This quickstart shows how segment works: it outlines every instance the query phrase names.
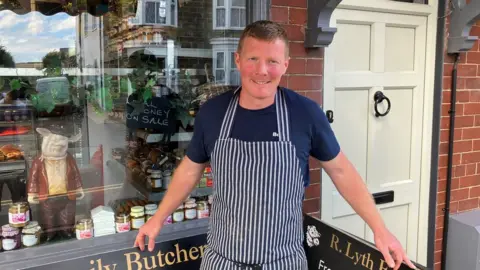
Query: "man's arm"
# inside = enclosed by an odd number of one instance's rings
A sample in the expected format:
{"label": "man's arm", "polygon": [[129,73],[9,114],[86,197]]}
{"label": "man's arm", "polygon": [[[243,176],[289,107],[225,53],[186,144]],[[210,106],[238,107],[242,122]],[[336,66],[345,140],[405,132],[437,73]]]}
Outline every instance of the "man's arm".
{"label": "man's arm", "polygon": [[320,162],[322,166],[331,179],[337,189],[358,215],[366,222],[373,232],[376,246],[383,255],[388,265],[396,270],[399,268],[402,262],[406,262],[412,269],[416,269],[409,259],[401,245],[394,235],[389,232],[382,218],[366,185],[357,171],[341,150],[336,157],[329,161]]}

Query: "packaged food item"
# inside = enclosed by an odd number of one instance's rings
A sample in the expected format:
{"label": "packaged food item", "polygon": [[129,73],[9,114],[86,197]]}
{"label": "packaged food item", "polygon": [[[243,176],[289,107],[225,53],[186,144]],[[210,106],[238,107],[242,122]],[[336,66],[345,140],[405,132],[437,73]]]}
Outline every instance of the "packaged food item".
{"label": "packaged food item", "polygon": [[197,205],[195,199],[191,198],[185,202],[185,219],[188,220],[192,220],[197,218]]}
{"label": "packaged food item", "polygon": [[79,240],[92,238],[93,236],[93,221],[90,219],[81,219],[83,220],[79,220],[76,225],[76,238]]}
{"label": "packaged food item", "polygon": [[213,187],[213,179],[212,170],[210,165],[208,165],[205,169],[206,186],[209,187]]}
{"label": "packaged food item", "polygon": [[22,245],[25,247],[31,247],[40,244],[41,227],[40,227],[38,223],[39,222],[33,221],[26,226],[22,229]]}
{"label": "packaged food item", "polygon": [[209,209],[208,202],[204,200],[201,200],[197,202],[197,218],[199,219],[208,218],[209,216]]}
{"label": "packaged food item", "polygon": [[24,227],[29,223],[30,219],[30,215],[29,208],[30,210],[28,203],[22,202],[17,202],[19,203],[14,203],[10,206],[9,211],[9,222],[10,226],[18,228],[20,228]]}
{"label": "packaged food item", "polygon": [[149,204],[145,205],[145,211],[146,217],[145,221],[147,222],[149,219],[153,217],[157,210],[157,208],[158,208],[156,204]]}
{"label": "packaged food item", "polygon": [[129,214],[123,213],[121,213],[116,216],[116,231],[117,233],[121,233],[130,231],[131,227],[131,219]]}
{"label": "packaged food item", "polygon": [[169,224],[173,224],[173,220],[172,215],[168,215],[163,224],[165,225]]}
{"label": "packaged food item", "polygon": [[9,224],[2,226],[2,247],[4,251],[8,251],[18,249],[21,247],[21,238],[20,231],[18,228],[10,226]]}
{"label": "packaged food item", "polygon": [[144,225],[145,221],[145,211],[143,206],[134,206],[132,207],[131,208],[131,214],[130,212],[131,218],[131,229],[137,230],[141,228],[140,227]]}
{"label": "packaged food item", "polygon": [[183,205],[180,205],[175,211],[173,214],[173,222],[176,223],[184,221],[185,218],[184,207]]}

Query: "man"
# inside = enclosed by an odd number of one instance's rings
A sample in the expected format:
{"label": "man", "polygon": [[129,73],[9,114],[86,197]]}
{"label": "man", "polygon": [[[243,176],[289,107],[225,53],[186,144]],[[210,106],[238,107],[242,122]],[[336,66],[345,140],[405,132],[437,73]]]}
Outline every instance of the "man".
{"label": "man", "polygon": [[329,175],[342,195],[367,223],[375,234],[375,242],[389,265],[397,269],[403,260],[413,268],[398,240],[386,228],[362,179],[342,152],[323,112],[316,103],[290,90],[278,86],[288,67],[288,39],[281,25],[267,21],[258,21],[246,27],[240,39],[235,59],[236,65],[241,75],[241,87],[213,98],[204,104],[196,118],[194,135],[184,159],[176,170],[169,188],[156,214],[139,231],[135,243],[143,251],[145,246],[144,237],[149,236],[148,250],[153,250],[155,238],[158,234],[166,217],[176,209],[190,193],[200,178],[206,162],[211,162],[215,188],[207,247],[202,260],[201,269],[308,269],[303,246],[302,207],[304,188],[308,183],[308,160],[310,155],[320,160],[323,168]]}

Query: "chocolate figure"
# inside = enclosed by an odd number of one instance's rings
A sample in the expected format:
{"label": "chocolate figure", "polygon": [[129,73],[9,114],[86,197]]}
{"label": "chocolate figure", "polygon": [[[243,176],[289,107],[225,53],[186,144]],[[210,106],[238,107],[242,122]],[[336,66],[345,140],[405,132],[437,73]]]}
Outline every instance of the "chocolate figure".
{"label": "chocolate figure", "polygon": [[[50,130],[43,128],[36,128],[37,132],[43,136],[42,147],[42,154],[34,159],[32,165],[27,182],[27,190],[28,200],[30,204],[39,204],[39,221],[47,236],[47,241],[51,240],[58,232],[62,233],[64,237],[70,238],[74,236],[73,229],[75,225],[76,200],[84,197],[80,173],[73,157],[67,151],[69,142],[77,142],[81,137],[81,133],[69,138],[62,135],[52,133]],[[79,193],[80,197],[76,198]]]}

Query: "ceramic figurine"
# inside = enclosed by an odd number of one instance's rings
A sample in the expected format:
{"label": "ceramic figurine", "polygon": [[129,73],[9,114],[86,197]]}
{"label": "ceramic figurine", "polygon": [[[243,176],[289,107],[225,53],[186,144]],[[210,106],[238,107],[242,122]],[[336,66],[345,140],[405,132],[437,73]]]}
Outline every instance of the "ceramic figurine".
{"label": "ceramic figurine", "polygon": [[34,159],[29,174],[27,182],[27,192],[28,200],[31,205],[38,204],[38,218],[47,237],[47,241],[53,239],[59,232],[62,237],[71,238],[75,235],[73,229],[75,225],[76,200],[82,199],[84,195],[81,178],[76,162],[72,155],[67,152],[69,142],[77,142],[81,137],[81,133],[69,138],[62,135],[53,133],[49,130],[44,128],[37,128],[36,130],[43,138],[41,149],[41,155]]}

